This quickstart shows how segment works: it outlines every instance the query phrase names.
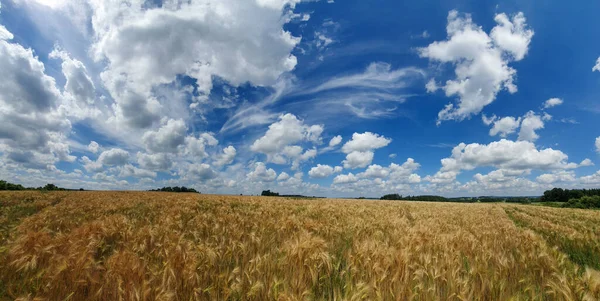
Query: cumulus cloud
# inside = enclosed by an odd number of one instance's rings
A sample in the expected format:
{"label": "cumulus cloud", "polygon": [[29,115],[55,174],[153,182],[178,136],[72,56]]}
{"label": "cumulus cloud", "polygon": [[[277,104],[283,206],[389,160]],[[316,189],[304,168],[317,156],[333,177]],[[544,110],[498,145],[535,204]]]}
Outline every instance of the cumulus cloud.
{"label": "cumulus cloud", "polygon": [[290,175],[289,174],[285,172],[281,172],[277,178],[277,181],[284,181],[289,179],[290,177]]}
{"label": "cumulus cloud", "polygon": [[249,148],[253,151],[262,153],[267,155],[267,161],[277,164],[285,164],[291,161],[294,169],[298,167],[300,163],[315,157],[317,153],[316,149],[310,149],[303,152],[303,147],[296,144],[320,144],[322,139],[323,126],[319,125],[306,125],[294,115],[290,113],[279,116],[279,121],[270,125],[265,135],[256,140]]}
{"label": "cumulus cloud", "polygon": [[370,178],[384,178],[388,176],[389,174],[389,170],[379,165],[375,164],[371,165],[369,165],[367,169],[363,172],[358,174],[359,177]]}
{"label": "cumulus cloud", "polygon": [[293,70],[296,64],[296,57],[290,52],[301,39],[282,29],[288,18],[281,18],[286,7],[293,8],[296,1],[242,1],[232,0],[215,2],[204,0],[187,3],[166,2],[160,7],[146,9],[146,4],[141,1],[118,5],[102,1],[91,1],[92,25],[96,41],[92,48],[95,59],[108,61],[108,65],[102,77],[126,124],[144,128],[156,121],[155,115],[161,107],[159,101],[153,98],[152,87],[173,82],[177,76],[185,75],[197,80],[198,92],[205,96],[211,93],[213,76],[217,76],[236,86],[247,82],[262,86],[272,86],[281,74]]}
{"label": "cumulus cloud", "polygon": [[595,173],[591,175],[585,176],[583,176],[578,179],[580,183],[591,185],[599,185],[600,183],[600,170]]}
{"label": "cumulus cloud", "polygon": [[596,62],[596,64],[592,69],[592,71],[596,71],[600,72],[600,57],[599,57]]}
{"label": "cumulus cloud", "polygon": [[119,177],[126,177],[147,178],[154,178],[157,176],[156,172],[151,171],[139,168],[134,166],[130,164],[128,164],[119,168],[120,172],[119,173]]}
{"label": "cumulus cloud", "polygon": [[129,158],[129,153],[125,150],[118,148],[113,148],[102,152],[98,158],[98,162],[104,165],[111,166],[119,166],[124,165],[128,162]]}
{"label": "cumulus cloud", "polygon": [[436,82],[435,79],[431,78],[427,83],[425,87],[427,92],[429,93],[433,93],[440,89],[440,88]]}
{"label": "cumulus cloud", "polygon": [[247,174],[247,177],[250,181],[255,182],[271,182],[275,180],[277,176],[277,174],[275,170],[271,168],[267,168],[266,165],[262,162],[258,162],[254,164],[254,170],[253,170]]}
{"label": "cumulus cloud", "polygon": [[579,167],[584,167],[593,166],[595,165],[589,158],[585,158],[587,159],[582,160],[579,165]]}
{"label": "cumulus cloud", "polygon": [[522,117],[515,118],[511,116],[500,118],[495,115],[488,117],[486,115],[482,115],[483,122],[487,125],[493,125],[489,132],[490,137],[498,135],[504,138],[513,133],[520,127],[518,139],[521,140],[533,141],[537,140],[539,136],[536,131],[544,128],[544,121],[551,120],[552,116],[546,113],[541,116],[531,111],[530,111]]}
{"label": "cumulus cloud", "polygon": [[342,137],[343,136],[339,135],[332,138],[329,143],[329,147],[334,147],[338,145],[342,142]]}
{"label": "cumulus cloud", "polygon": [[100,147],[100,145],[95,141],[91,141],[87,147],[87,150],[93,153],[97,153],[99,151]]}
{"label": "cumulus cloud", "polygon": [[358,179],[354,174],[350,173],[346,175],[339,175],[334,178],[333,183],[334,184],[344,184],[353,183],[358,181]]}
{"label": "cumulus cloud", "polygon": [[489,132],[489,136],[495,136],[499,134],[501,137],[505,137],[510,134],[514,133],[521,123],[521,118],[510,117],[498,118],[495,115],[491,118],[487,118],[484,114],[482,117],[484,122],[488,125],[493,124],[493,125]]}
{"label": "cumulus cloud", "polygon": [[93,106],[96,98],[95,92],[96,88],[84,64],[80,61],[71,57],[69,53],[56,47],[49,55],[50,58],[58,59],[62,60],[61,68],[66,81],[63,88],[65,100],[67,101],[66,106],[68,106],[66,113],[81,119],[88,117],[96,117],[100,115],[100,111]]}
{"label": "cumulus cloud", "polygon": [[99,162],[91,160],[86,156],[81,156],[80,161],[83,165],[84,169],[88,172],[92,172],[95,173],[99,172],[103,170],[103,164]]}
{"label": "cumulus cloud", "polygon": [[345,143],[341,150],[345,153],[358,152],[363,152],[381,148],[387,146],[392,140],[378,134],[369,132],[361,133],[354,133],[351,140]]}
{"label": "cumulus cloud", "polygon": [[143,168],[154,171],[163,171],[171,169],[173,163],[171,159],[168,154],[162,153],[150,154],[139,152],[137,154],[137,161],[139,165]]}
{"label": "cumulus cloud", "polygon": [[187,166],[187,169],[179,172],[183,174],[184,178],[189,178],[201,181],[205,181],[216,178],[217,174],[208,164],[204,163],[195,163]]}
{"label": "cumulus cloud", "polygon": [[484,175],[479,173],[474,176],[474,180],[468,182],[462,185],[451,188],[454,189],[478,194],[487,193],[506,193],[506,191],[510,191],[512,193],[535,193],[541,189],[541,185],[526,178],[518,177],[521,175],[525,175],[527,172],[499,169]]}
{"label": "cumulus cloud", "polygon": [[508,66],[510,62],[522,60],[528,52],[528,48],[534,32],[527,28],[526,21],[523,13],[518,13],[510,18],[504,13],[496,15],[495,20],[497,24],[491,31],[489,35],[473,22],[469,14],[462,16],[455,10],[449,12],[447,28],[448,40],[434,42],[426,47],[419,49],[420,56],[441,63],[452,63],[455,67],[456,78],[448,81],[441,88],[448,97],[457,95],[459,99],[457,104],[448,104],[438,115],[438,123],[447,120],[462,120],[476,114],[480,113],[483,108],[493,102],[500,91],[505,89],[510,93],[514,93],[518,90],[514,82],[516,70]]}
{"label": "cumulus cloud", "polygon": [[54,78],[46,75],[44,64],[38,60],[31,49],[25,48],[19,44],[8,42],[14,37],[3,26],[0,32],[0,70],[2,70],[2,82],[0,86],[0,119],[2,123],[0,130],[0,150],[4,155],[4,160],[29,168],[44,169],[50,170],[55,168],[54,164],[60,161],[73,162],[76,158],[70,155],[70,150],[66,140],[71,128],[71,122],[65,117],[65,110],[58,110],[65,102],[62,94],[56,87]]}
{"label": "cumulus cloud", "polygon": [[[506,185],[511,185],[510,183],[515,181],[518,177],[529,173],[529,170],[518,170],[502,169],[498,169],[485,174],[478,173],[473,176],[473,179],[477,182],[479,187],[481,188],[485,187],[485,189],[492,188],[495,186],[495,191],[499,186]],[[474,186],[472,182],[468,185],[469,186]]]}
{"label": "cumulus cloud", "polygon": [[441,159],[442,167],[435,175],[428,176],[424,179],[432,183],[443,184],[454,183],[458,174],[463,170],[471,170],[482,167],[495,167],[502,170],[503,174],[507,171],[516,172],[528,172],[533,169],[551,171],[575,169],[580,165],[568,162],[568,156],[561,151],[550,148],[538,150],[532,142],[528,141],[512,141],[503,139],[489,144],[481,144],[475,143],[469,144],[461,143],[457,146],[453,148],[451,157]]}
{"label": "cumulus cloud", "polygon": [[237,153],[236,149],[232,146],[227,147],[223,149],[223,154],[221,154],[215,162],[214,165],[218,166],[222,166],[227,165],[232,163]]}
{"label": "cumulus cloud", "polygon": [[156,131],[147,131],[142,138],[146,149],[152,152],[158,153],[162,152],[167,153],[173,153],[177,152],[178,147],[185,142],[187,128],[183,120],[176,120],[170,119]]}
{"label": "cumulus cloud", "polygon": [[550,98],[544,102],[544,106],[543,106],[545,109],[557,106],[563,104],[563,100],[559,98]]}
{"label": "cumulus cloud", "polygon": [[558,171],[551,173],[543,174],[539,176],[536,178],[537,182],[545,184],[552,184],[558,182],[572,182],[576,180],[575,173],[572,171],[566,171],[562,170],[564,171]]}
{"label": "cumulus cloud", "polygon": [[317,166],[311,168],[309,172],[308,173],[311,178],[323,178],[328,177],[335,173],[340,172],[342,171],[342,167],[339,166],[333,167],[326,165],[317,164]]}
{"label": "cumulus cloud", "polygon": [[365,152],[357,151],[353,151],[346,155],[346,159],[342,161],[343,167],[349,169],[363,168],[369,165],[373,160],[374,156],[374,152],[370,151],[363,151]]}
{"label": "cumulus cloud", "polygon": [[353,169],[356,168],[363,168],[367,166],[372,162],[374,155],[374,150],[387,146],[392,140],[378,134],[369,132],[363,133],[354,133],[351,140],[345,143],[342,148],[342,152],[347,153],[346,159],[342,162],[345,168]]}
{"label": "cumulus cloud", "polygon": [[538,139],[539,137],[535,131],[544,128],[544,123],[539,115],[536,115],[533,111],[529,111],[524,117],[521,123],[521,127],[518,138],[519,140],[534,141]]}
{"label": "cumulus cloud", "polygon": [[595,143],[596,152],[600,153],[600,136],[596,138]]}

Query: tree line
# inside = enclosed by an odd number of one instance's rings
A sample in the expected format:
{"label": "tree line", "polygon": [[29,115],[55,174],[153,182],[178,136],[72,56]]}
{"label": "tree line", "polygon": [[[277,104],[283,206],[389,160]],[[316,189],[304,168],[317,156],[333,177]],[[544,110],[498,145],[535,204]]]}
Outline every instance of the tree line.
{"label": "tree line", "polygon": [[[0,191],[6,191],[6,190],[10,191],[31,190],[52,191],[64,191],[73,190],[59,187],[54,184],[49,183],[42,187],[42,186],[35,188],[37,187],[26,187],[22,186],[24,185],[11,183],[4,180],[0,180]],[[79,189],[82,190],[84,189]]]}
{"label": "tree line", "polygon": [[572,189],[552,188],[554,189],[545,191],[541,199],[544,202],[567,202],[572,199],[579,199],[585,196],[600,196],[600,189]]}
{"label": "tree line", "polygon": [[554,189],[545,191],[541,199],[545,202],[549,202],[562,203],[561,207],[570,208],[580,208],[585,209],[600,208],[600,189],[572,189],[552,188]]}
{"label": "tree line", "polygon": [[178,187],[180,186],[176,186],[174,187],[164,187],[156,189],[152,189],[148,191],[152,191],[169,192],[186,193],[201,193],[199,192],[193,188],[188,188],[184,186]]}
{"label": "tree line", "polygon": [[539,201],[539,198],[533,197],[496,197],[490,196],[468,197],[462,197],[448,198],[441,196],[434,195],[404,196],[396,193],[394,194],[386,194],[379,199],[384,200],[399,200],[412,201],[435,202],[457,202],[464,203],[487,202],[491,203],[496,202],[526,203],[528,203]]}

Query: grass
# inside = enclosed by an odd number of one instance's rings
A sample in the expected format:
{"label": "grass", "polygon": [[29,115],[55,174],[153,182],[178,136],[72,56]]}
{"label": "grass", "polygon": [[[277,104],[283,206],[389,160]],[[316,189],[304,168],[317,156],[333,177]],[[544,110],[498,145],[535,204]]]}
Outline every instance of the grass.
{"label": "grass", "polygon": [[[0,257],[0,300],[66,300],[418,300],[596,300],[600,298],[600,276],[592,259],[596,255],[600,216],[594,211],[502,204],[471,204],[352,200],[301,200],[272,197],[249,197],[139,192],[0,192],[2,225],[11,223],[0,245]],[[561,235],[567,237],[573,244],[560,240]],[[579,253],[585,246],[589,253]]]}

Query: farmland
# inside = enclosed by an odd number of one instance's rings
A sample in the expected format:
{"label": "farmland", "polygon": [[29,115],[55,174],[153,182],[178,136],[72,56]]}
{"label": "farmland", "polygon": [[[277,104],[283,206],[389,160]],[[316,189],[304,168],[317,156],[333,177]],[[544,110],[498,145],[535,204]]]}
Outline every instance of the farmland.
{"label": "farmland", "polygon": [[57,300],[541,300],[600,300],[600,211],[507,204],[472,204],[347,200],[303,200],[268,197],[227,196],[153,192],[0,192],[0,300],[22,299]]}

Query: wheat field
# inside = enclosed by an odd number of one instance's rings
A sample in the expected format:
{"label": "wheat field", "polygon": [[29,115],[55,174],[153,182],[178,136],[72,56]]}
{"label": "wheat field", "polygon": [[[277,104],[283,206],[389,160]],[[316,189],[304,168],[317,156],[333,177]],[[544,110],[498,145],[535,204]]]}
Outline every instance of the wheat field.
{"label": "wheat field", "polygon": [[284,198],[139,192],[43,192],[0,192],[0,300],[449,300],[600,300],[600,211],[594,211],[505,204],[467,204],[348,200],[297,200]]}

